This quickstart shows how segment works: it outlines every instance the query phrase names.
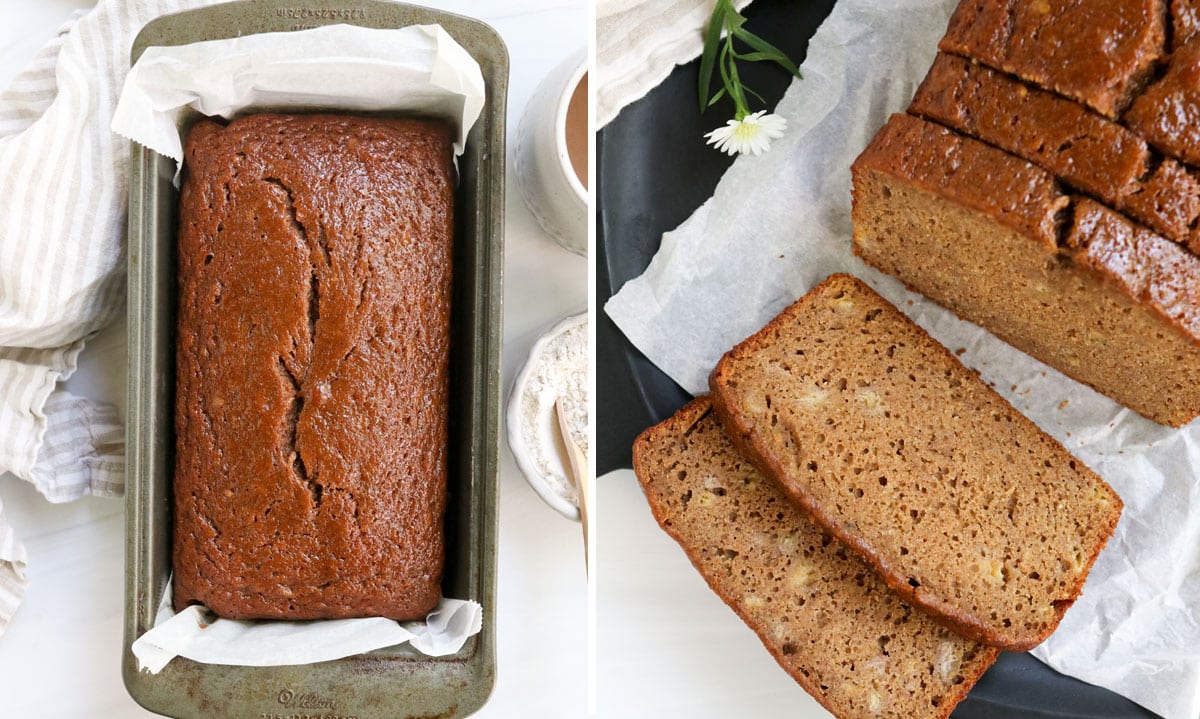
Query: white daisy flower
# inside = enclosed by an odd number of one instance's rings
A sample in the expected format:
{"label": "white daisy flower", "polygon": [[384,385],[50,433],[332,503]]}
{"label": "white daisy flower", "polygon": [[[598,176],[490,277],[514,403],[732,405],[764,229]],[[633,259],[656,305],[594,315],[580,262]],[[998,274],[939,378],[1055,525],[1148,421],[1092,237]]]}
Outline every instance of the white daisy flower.
{"label": "white daisy flower", "polygon": [[781,116],[763,111],[747,115],[740,120],[736,119],[728,121],[725,126],[720,127],[706,134],[707,142],[717,149],[730,155],[745,153],[757,156],[769,149],[772,140],[782,136],[786,128],[786,120]]}

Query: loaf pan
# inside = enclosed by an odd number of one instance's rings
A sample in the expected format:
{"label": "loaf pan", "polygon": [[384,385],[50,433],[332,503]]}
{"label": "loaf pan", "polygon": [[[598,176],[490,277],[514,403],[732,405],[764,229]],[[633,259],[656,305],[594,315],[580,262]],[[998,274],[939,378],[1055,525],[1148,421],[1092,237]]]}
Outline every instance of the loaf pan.
{"label": "loaf pan", "polygon": [[485,104],[458,162],[451,331],[449,502],[446,518],[447,553],[443,589],[445,596],[474,599],[483,605],[483,628],[455,655],[431,659],[403,645],[307,666],[252,667],[203,664],[176,657],[157,675],[140,672],[129,646],[152,625],[170,575],[172,511],[177,191],[172,184],[174,162],[135,143],[131,151],[128,272],[129,367],[128,372],[126,578],[125,623],[122,662],[123,679],[132,698],[149,710],[177,718],[262,718],[383,719],[468,716],[484,704],[495,681],[495,586],[503,245],[505,122],[508,67],[507,51],[496,31],[478,21],[437,10],[379,0],[305,0],[245,0],[158,18],[145,26],[132,45],[131,63],[147,48],[342,23],[385,29],[437,22],[480,64],[486,88]]}

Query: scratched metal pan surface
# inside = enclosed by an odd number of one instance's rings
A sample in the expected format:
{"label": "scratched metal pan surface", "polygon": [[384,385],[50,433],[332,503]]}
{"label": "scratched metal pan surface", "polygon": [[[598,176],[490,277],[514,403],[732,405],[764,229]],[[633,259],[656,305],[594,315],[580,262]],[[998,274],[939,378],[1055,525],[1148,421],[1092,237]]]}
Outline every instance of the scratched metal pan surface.
{"label": "scratched metal pan surface", "polygon": [[495,680],[495,587],[504,197],[505,119],[508,70],[507,50],[497,32],[479,21],[431,9],[379,0],[245,0],[158,18],[144,27],[132,47],[131,62],[149,46],[174,45],[262,32],[289,31],[342,22],[384,29],[438,22],[480,63],[486,86],[486,104],[459,160],[460,182],[456,197],[455,274],[452,303],[451,410],[449,502],[446,518],[447,554],[443,591],[446,596],[476,599],[484,608],[483,630],[453,656],[431,659],[403,646],[316,664],[274,667],[209,666],[177,657],[158,675],[139,672],[129,645],[151,627],[170,573],[171,500],[174,442],[173,432],[177,192],[172,184],[173,162],[135,144],[131,152],[128,309],[129,329],[126,599],[123,674],[128,691],[145,708],[169,716],[187,718],[320,716],[330,719],[454,718],[469,715],[485,703]]}

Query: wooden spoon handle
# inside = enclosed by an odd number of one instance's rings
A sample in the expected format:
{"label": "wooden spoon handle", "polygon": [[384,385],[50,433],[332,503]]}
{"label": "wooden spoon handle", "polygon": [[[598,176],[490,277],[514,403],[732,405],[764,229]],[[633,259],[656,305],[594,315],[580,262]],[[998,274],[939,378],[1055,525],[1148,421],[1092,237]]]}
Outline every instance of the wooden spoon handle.
{"label": "wooden spoon handle", "polygon": [[584,541],[585,555],[585,565],[588,565],[589,533],[588,527],[589,521],[590,493],[591,486],[590,475],[587,457],[575,441],[570,431],[562,400],[557,399],[555,406],[560,432],[569,457],[570,467],[570,472],[578,494],[578,501]]}

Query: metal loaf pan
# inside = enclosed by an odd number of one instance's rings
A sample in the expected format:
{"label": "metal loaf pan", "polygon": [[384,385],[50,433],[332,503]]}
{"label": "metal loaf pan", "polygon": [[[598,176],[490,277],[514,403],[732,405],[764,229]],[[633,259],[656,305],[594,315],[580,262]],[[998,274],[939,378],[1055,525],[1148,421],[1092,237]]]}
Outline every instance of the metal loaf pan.
{"label": "metal loaf pan", "polygon": [[128,274],[129,349],[127,441],[128,445],[125,630],[122,661],[124,681],[131,696],[148,710],[180,718],[202,717],[351,719],[466,716],[485,704],[495,678],[495,587],[503,245],[505,132],[508,56],[499,34],[479,21],[431,9],[379,0],[245,0],[158,18],[145,26],[132,45],[131,62],[149,46],[182,44],[262,32],[292,31],[341,22],[383,29],[438,22],[478,61],[487,87],[486,103],[459,160],[452,310],[451,407],[445,596],[478,600],[484,608],[483,629],[455,655],[432,659],[403,646],[318,664],[274,667],[207,665],[176,657],[160,674],[139,673],[129,645],[151,627],[170,573],[171,493],[174,458],[173,409],[175,332],[177,192],[172,183],[174,162],[135,144],[131,156]]}

